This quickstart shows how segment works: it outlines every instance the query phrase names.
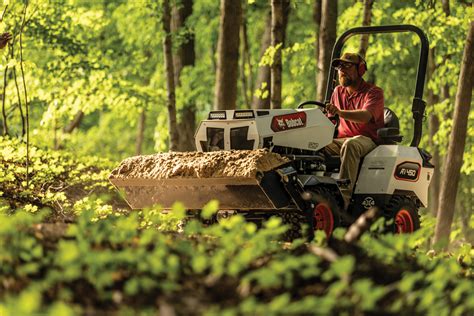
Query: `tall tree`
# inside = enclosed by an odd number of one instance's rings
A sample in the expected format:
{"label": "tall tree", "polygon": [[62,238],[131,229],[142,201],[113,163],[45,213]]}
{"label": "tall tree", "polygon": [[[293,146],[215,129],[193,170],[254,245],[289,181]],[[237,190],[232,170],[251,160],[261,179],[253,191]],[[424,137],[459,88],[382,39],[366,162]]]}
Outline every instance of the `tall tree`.
{"label": "tall tree", "polygon": [[[429,193],[431,197],[431,211],[433,215],[437,214],[439,206],[440,191],[442,174],[441,170],[442,168],[442,157],[440,153],[439,148],[434,142],[435,136],[438,132],[440,124],[438,113],[433,112],[429,117],[429,127],[430,143],[432,150],[432,163],[436,166],[431,184]],[[433,96],[428,90],[428,104],[434,104],[441,101],[440,97],[444,100],[450,100],[449,85],[444,83],[441,87],[441,92],[440,96]],[[432,64],[428,67],[428,77],[430,78],[430,66],[433,72],[431,74],[436,70],[436,65],[435,61],[436,57],[434,48],[431,48],[429,53]],[[449,0],[442,0],[442,9],[446,16],[450,16]],[[450,59],[451,55],[446,55],[443,59]],[[451,113],[447,115],[451,118]],[[430,100],[431,96],[434,99]]]}
{"label": "tall tree", "polygon": [[137,133],[135,145],[135,155],[140,155],[142,154],[142,150],[144,139],[145,134],[146,116],[146,111],[147,110],[143,109],[140,113],[138,122],[137,127]]}
{"label": "tall tree", "polygon": [[[171,29],[173,33],[184,33],[184,36],[180,36],[180,41],[175,54],[173,57],[175,79],[175,83],[178,89],[181,85],[181,72],[184,67],[194,67],[195,63],[195,40],[193,31],[190,31],[186,26],[186,22],[193,12],[193,0],[182,0],[179,6],[173,8]],[[178,123],[179,141],[178,150],[183,151],[190,151],[195,149],[194,140],[194,133],[196,125],[196,110],[194,104],[183,104],[180,114],[180,119]]]}
{"label": "tall tree", "polygon": [[8,65],[6,65],[4,70],[3,87],[3,93],[0,95],[2,104],[2,112],[3,124],[2,135],[8,135],[9,132],[8,127],[7,117],[6,110],[6,90],[8,74]]}
{"label": "tall tree", "polygon": [[276,49],[271,68],[270,100],[271,108],[276,109],[281,108],[282,72],[282,50],[284,47],[286,28],[290,9],[290,0],[272,0],[271,4],[272,8],[272,46]]}
{"label": "tall tree", "polygon": [[[2,110],[2,119],[3,117],[2,124],[2,135],[8,135],[8,127],[6,111],[5,105],[6,95],[5,90],[6,92],[7,78],[8,66],[7,64],[4,70],[4,74],[3,93],[1,94]],[[8,8],[8,4],[7,4],[4,9],[2,14],[0,18],[0,22],[2,22],[6,12]],[[6,45],[5,41],[5,45],[0,45],[2,46],[0,49],[4,49],[2,48]],[[21,110],[21,102],[19,106]]]}
{"label": "tall tree", "polygon": [[81,123],[84,116],[84,112],[81,110],[77,112],[72,120],[64,127],[63,132],[67,134],[69,134],[73,132],[80,124]]}
{"label": "tall tree", "polygon": [[332,49],[336,40],[337,12],[337,0],[322,0],[322,7],[321,24],[319,38],[319,49],[318,70],[317,83],[318,81],[317,90],[317,100],[324,100],[327,83],[328,71],[329,73]]}
{"label": "tall tree", "polygon": [[281,55],[283,36],[283,0],[271,0],[272,16],[272,30],[271,34],[272,42],[272,46],[276,49],[271,68],[271,97],[270,95],[271,103],[271,108],[276,109],[281,108],[281,96],[282,74],[282,66]]}
{"label": "tall tree", "polygon": [[239,33],[242,15],[241,0],[221,0],[220,7],[220,18],[219,35],[217,53],[218,57],[215,89],[214,108],[217,110],[236,109],[238,71],[239,49]]}
{"label": "tall tree", "polygon": [[[313,10],[313,19],[315,27],[315,60],[318,61],[319,59],[319,38],[321,21],[322,9],[322,0],[316,0],[314,1]],[[318,76],[319,72],[315,72],[315,79],[316,87],[317,89],[318,81]]]}
{"label": "tall tree", "polygon": [[450,7],[449,0],[442,0],[441,3],[442,1],[442,5],[443,11],[444,11],[446,15],[450,15]]}
{"label": "tall tree", "polygon": [[172,51],[171,24],[171,10],[168,0],[163,0],[163,8],[162,21],[165,34],[163,41],[164,56],[166,73],[167,93],[168,124],[169,130],[169,149],[175,152],[178,148],[179,139],[177,127],[176,108],[175,93],[174,70]]}
{"label": "tall tree", "polygon": [[[370,26],[371,24],[372,8],[374,1],[375,0],[363,0],[364,6],[363,16],[363,20],[362,25],[365,26]],[[363,57],[365,58],[368,46],[369,35],[367,34],[362,34],[360,38],[359,54]]]}
{"label": "tall tree", "polygon": [[450,136],[449,144],[443,176],[437,220],[434,239],[435,243],[443,240],[448,241],[452,222],[454,216],[456,195],[460,176],[460,170],[463,163],[463,153],[466,139],[468,118],[472,99],[472,92],[474,84],[474,46],[474,21],[471,20],[468,34],[466,40],[458,83],[458,87],[456,96],[452,130]]}
{"label": "tall tree", "polygon": [[[252,75],[253,73],[252,68],[252,64],[250,60],[250,50],[248,38],[247,25],[247,18],[244,10],[242,18],[241,31],[242,40],[241,51],[240,75],[242,84],[242,89],[243,95],[247,109],[251,107],[251,97],[253,89],[253,84]],[[249,74],[247,77],[247,71]]]}
{"label": "tall tree", "polygon": [[[440,189],[440,179],[441,175],[440,170],[440,157],[438,147],[434,140],[439,128],[439,120],[436,112],[433,110],[429,117],[429,132],[430,136],[429,141],[432,157],[432,162],[435,167],[433,176],[432,181],[430,184],[429,192],[430,198],[430,208],[433,215],[436,215],[438,207],[438,201]],[[435,48],[430,48],[429,52],[428,67],[428,71],[427,76],[429,81],[432,78],[436,70],[435,55]],[[427,102],[429,106],[433,107],[433,105],[439,102],[439,96],[432,89],[428,89]]]}
{"label": "tall tree", "polygon": [[[261,91],[265,90],[269,92],[271,88],[270,71],[270,65],[263,65],[258,68],[257,78],[255,87]],[[260,59],[263,57],[268,48],[271,44],[271,27],[272,23],[271,12],[270,10],[267,14],[264,32],[261,38],[260,51]],[[253,95],[252,107],[255,109],[270,109],[270,96],[268,92],[267,95]]]}

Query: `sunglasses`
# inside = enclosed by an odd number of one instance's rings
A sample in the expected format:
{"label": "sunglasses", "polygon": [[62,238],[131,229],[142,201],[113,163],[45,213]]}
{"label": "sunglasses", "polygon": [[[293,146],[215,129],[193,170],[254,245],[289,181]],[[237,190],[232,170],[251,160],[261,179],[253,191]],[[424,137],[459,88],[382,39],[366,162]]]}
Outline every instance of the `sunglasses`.
{"label": "sunglasses", "polygon": [[335,67],[336,70],[344,69],[348,69],[355,65],[356,64],[344,62],[340,62],[338,66]]}

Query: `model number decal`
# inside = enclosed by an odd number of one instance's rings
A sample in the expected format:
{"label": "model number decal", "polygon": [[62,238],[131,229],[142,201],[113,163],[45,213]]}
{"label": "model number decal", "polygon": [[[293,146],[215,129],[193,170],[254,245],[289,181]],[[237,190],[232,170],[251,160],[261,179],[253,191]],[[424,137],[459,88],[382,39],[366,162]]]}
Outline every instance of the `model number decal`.
{"label": "model number decal", "polygon": [[419,163],[413,162],[404,162],[396,166],[395,173],[394,175],[396,179],[406,181],[412,181],[414,182],[418,180],[420,172],[421,166]]}
{"label": "model number decal", "polygon": [[304,127],[306,126],[306,112],[298,112],[284,115],[274,116],[271,123],[271,128],[274,132],[278,132],[287,130],[292,129]]}

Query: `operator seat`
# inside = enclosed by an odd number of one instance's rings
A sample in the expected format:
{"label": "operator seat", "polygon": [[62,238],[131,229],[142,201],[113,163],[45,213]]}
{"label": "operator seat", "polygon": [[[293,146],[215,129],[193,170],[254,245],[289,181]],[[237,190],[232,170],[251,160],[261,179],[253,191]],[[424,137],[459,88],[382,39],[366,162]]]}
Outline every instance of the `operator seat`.
{"label": "operator seat", "polygon": [[403,136],[400,135],[400,127],[399,120],[397,116],[393,111],[386,107],[384,107],[384,128],[377,129],[377,134],[380,139],[378,145],[393,145],[402,141]]}

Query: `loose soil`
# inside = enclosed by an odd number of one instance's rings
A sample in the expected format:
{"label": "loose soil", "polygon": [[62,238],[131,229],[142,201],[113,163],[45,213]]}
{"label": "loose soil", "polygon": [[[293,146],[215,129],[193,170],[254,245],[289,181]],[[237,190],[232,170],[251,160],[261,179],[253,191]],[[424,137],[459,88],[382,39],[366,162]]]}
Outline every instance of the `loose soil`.
{"label": "loose soil", "polygon": [[278,154],[272,153],[265,149],[260,149],[256,150],[223,151],[205,152],[173,152],[131,157],[126,159],[115,169],[111,173],[110,178],[117,179],[133,178],[152,179],[187,178],[220,178],[229,177],[250,178],[255,177],[258,172],[264,172],[269,171],[282,165],[290,161],[289,159]]}

